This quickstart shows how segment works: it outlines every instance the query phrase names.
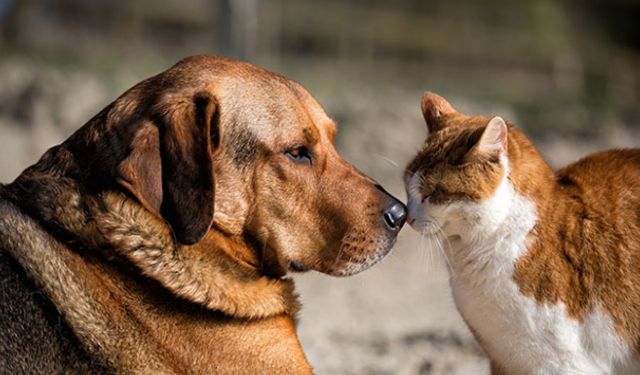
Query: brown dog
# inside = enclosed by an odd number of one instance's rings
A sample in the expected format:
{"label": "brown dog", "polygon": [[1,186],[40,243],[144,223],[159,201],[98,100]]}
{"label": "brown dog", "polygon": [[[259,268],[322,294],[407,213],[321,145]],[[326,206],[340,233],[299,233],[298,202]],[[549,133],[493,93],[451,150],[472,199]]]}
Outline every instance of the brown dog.
{"label": "brown dog", "polygon": [[88,372],[159,373],[307,373],[311,371],[295,334],[294,316],[298,307],[291,281],[282,277],[289,271],[314,270],[343,277],[366,269],[387,254],[405,220],[405,207],[374,182],[340,158],[332,144],[336,126],[301,85],[248,64],[222,58],[198,56],[183,60],[172,68],[133,87],[60,145],[53,148],[9,185],[0,187],[0,348],[0,368],[13,373],[84,373]]}

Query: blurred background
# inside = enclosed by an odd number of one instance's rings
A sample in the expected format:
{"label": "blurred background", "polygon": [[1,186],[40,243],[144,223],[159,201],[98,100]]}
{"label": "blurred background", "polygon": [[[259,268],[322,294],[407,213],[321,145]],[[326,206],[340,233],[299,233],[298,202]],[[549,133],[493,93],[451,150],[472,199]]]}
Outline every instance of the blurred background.
{"label": "blurred background", "polygon": [[[426,130],[419,109],[419,98],[426,89],[444,95],[457,108],[470,113],[503,116],[524,128],[554,167],[566,164],[589,152],[612,147],[640,146],[640,2],[615,0],[557,1],[551,0],[512,1],[382,0],[172,0],[160,2],[149,0],[0,0],[0,182],[10,182],[52,145],[59,143],[131,85],[170,66],[185,55],[220,54],[243,59],[299,81],[320,101],[339,126],[337,146],[345,158],[382,183],[391,192],[404,199],[400,172],[425,138]],[[354,278],[338,279],[316,274],[295,276],[304,306],[298,330],[307,354],[319,374],[488,374],[488,364],[458,315],[450,295],[446,262],[407,227],[401,234],[394,252],[380,264]]]}

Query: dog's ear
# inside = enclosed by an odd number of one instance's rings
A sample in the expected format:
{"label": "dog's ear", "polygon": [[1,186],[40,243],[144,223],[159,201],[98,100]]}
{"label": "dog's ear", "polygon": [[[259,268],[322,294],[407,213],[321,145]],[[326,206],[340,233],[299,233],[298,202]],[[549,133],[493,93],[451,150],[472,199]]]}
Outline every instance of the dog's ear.
{"label": "dog's ear", "polygon": [[212,149],[216,143],[218,126],[217,103],[214,97],[207,92],[200,92],[191,97],[184,97],[171,95],[161,98],[151,110],[153,116],[138,128],[132,139],[129,155],[118,165],[116,179],[118,183],[130,192],[149,210],[163,217],[171,226],[179,242],[185,244],[197,243],[208,231],[213,221],[214,205],[214,181],[212,161]]}

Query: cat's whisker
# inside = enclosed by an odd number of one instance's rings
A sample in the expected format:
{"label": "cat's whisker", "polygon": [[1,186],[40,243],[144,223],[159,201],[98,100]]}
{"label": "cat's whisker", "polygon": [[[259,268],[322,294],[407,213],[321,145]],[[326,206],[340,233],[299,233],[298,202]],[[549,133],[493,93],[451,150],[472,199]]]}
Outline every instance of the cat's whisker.
{"label": "cat's whisker", "polygon": [[432,240],[430,237],[426,236],[428,240],[428,246],[424,249],[427,253],[428,269],[427,267],[428,274],[431,274],[434,270],[438,269],[437,268],[434,257],[434,251],[433,247],[434,247]]}
{"label": "cat's whisker", "polygon": [[437,245],[435,245],[432,236],[428,236],[430,246],[429,247],[429,255],[431,266],[431,270],[437,270],[437,266],[435,266],[437,259],[435,258],[437,253],[438,254],[436,249]]}
{"label": "cat's whisker", "polygon": [[431,246],[431,257],[433,266],[432,266],[434,271],[439,271],[440,269],[440,264],[442,263],[441,256],[440,246],[437,240],[433,234],[432,234],[430,235],[429,235]]}
{"label": "cat's whisker", "polygon": [[428,236],[424,234],[423,235],[424,237],[428,239],[429,244],[428,249],[425,250],[428,252],[429,267],[428,271],[433,271],[437,269],[436,265],[435,267],[434,248],[435,246],[433,242],[432,236]]}
{"label": "cat's whisker", "polygon": [[433,247],[432,239],[427,235],[421,232],[421,237],[423,245],[421,248],[422,251],[425,252],[424,258],[428,264],[426,269],[428,273],[434,270]]}
{"label": "cat's whisker", "polygon": [[430,271],[431,263],[432,262],[431,255],[431,240],[424,233],[420,233],[420,251],[424,252],[423,256],[427,263],[427,271]]}
{"label": "cat's whisker", "polygon": [[440,252],[440,253],[444,258],[446,264],[451,274],[453,274],[453,268],[446,253],[446,249],[444,249],[443,245],[440,238],[442,236],[438,235],[441,231],[440,229],[438,233],[434,237],[436,240],[438,244],[438,248]]}
{"label": "cat's whisker", "polygon": [[420,235],[420,238],[418,246],[418,250],[420,253],[419,258],[420,256],[420,262],[422,262],[426,260],[426,257],[424,253],[425,252],[424,243],[424,235]]}
{"label": "cat's whisker", "polygon": [[446,235],[442,229],[439,230],[439,231],[446,242],[447,246],[447,254],[451,254],[453,247],[450,241],[448,236]]}
{"label": "cat's whisker", "polygon": [[[428,249],[425,250],[429,252],[429,259],[432,266],[436,264],[438,259],[434,258],[440,256],[439,251],[439,246],[434,237],[433,234],[429,233],[424,233],[424,232],[420,234],[428,241]],[[433,269],[436,270],[436,268]]]}
{"label": "cat's whisker", "polygon": [[[451,250],[451,244],[448,239],[442,228],[443,227],[440,221],[437,218],[433,217],[431,219],[434,223],[437,229],[437,230],[433,237],[434,237],[438,244],[438,248],[440,252],[441,256],[443,256],[448,268],[451,273],[453,273],[453,268],[450,262],[448,254]],[[442,239],[447,240],[446,247],[443,245]]]}

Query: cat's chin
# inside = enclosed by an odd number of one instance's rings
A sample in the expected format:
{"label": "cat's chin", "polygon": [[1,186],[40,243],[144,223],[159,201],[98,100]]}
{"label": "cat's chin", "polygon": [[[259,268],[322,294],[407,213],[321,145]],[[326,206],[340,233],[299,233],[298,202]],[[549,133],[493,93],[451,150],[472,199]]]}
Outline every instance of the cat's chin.
{"label": "cat's chin", "polygon": [[414,223],[410,223],[411,228],[423,236],[434,236],[441,232],[441,228],[435,224],[434,223],[430,223],[424,224],[413,222]]}
{"label": "cat's chin", "polygon": [[452,235],[448,235],[447,238],[451,243],[458,242],[462,240],[462,237],[460,235],[454,234]]}
{"label": "cat's chin", "polygon": [[449,244],[453,244],[457,243],[462,240],[462,235],[457,233],[453,233],[450,231],[451,227],[448,223],[444,223],[446,225],[438,226],[434,224],[420,225],[415,224],[410,226],[417,232],[421,235],[425,237],[444,237]]}

